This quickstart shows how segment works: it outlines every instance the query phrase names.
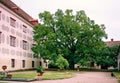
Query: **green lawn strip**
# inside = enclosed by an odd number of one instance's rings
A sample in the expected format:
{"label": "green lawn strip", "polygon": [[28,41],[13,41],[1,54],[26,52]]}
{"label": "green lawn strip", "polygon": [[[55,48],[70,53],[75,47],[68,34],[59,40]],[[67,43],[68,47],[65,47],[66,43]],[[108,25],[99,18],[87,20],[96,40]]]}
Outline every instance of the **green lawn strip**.
{"label": "green lawn strip", "polygon": [[[45,71],[45,73],[43,75],[43,80],[54,80],[61,79],[70,78],[74,76],[75,76],[76,72],[72,71]],[[13,78],[20,78],[29,79],[33,79],[37,78],[37,73],[35,72],[23,72],[25,73],[21,72],[23,73],[17,72],[19,73],[14,73],[13,76]]]}
{"label": "green lawn strip", "polygon": [[118,80],[119,83],[120,83],[120,72],[113,72],[115,76]]}
{"label": "green lawn strip", "polygon": [[37,75],[36,73],[20,73],[16,74],[13,74],[13,78],[18,78],[31,79],[35,79]]}
{"label": "green lawn strip", "polygon": [[52,80],[63,79],[70,78],[75,76],[75,72],[66,71],[62,72],[58,71],[51,71],[53,72],[48,72],[43,75],[43,80]]}
{"label": "green lawn strip", "polygon": [[113,72],[116,78],[119,79],[120,79],[120,72]]}

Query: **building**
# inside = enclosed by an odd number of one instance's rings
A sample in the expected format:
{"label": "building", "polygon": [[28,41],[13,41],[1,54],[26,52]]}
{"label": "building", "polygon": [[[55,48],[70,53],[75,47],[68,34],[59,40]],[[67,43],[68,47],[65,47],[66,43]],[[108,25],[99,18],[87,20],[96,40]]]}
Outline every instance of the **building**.
{"label": "building", "polygon": [[41,65],[41,63],[40,59],[36,58],[33,55],[33,51],[32,53],[31,48],[34,42],[33,39],[33,27],[37,25],[38,23],[38,21],[34,19],[30,16],[24,11],[16,5],[16,4],[9,0],[0,0],[0,71],[2,71],[2,66],[5,65],[7,66],[7,70],[14,70],[27,69],[34,68],[40,65]]}
{"label": "building", "polygon": [[108,46],[119,46],[118,51],[118,56],[117,60],[118,64],[118,70],[120,70],[120,41],[114,41],[112,38],[111,41],[107,41],[106,44]]}
{"label": "building", "polygon": [[110,39],[112,40],[110,41],[105,42],[107,46],[113,46],[118,45],[119,46],[120,45],[120,41],[114,41],[114,39]]}

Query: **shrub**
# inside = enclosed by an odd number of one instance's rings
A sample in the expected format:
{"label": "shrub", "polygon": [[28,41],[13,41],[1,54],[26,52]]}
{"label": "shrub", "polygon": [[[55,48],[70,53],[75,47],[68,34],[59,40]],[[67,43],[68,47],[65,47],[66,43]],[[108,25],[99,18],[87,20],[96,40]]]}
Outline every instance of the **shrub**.
{"label": "shrub", "polygon": [[68,63],[67,59],[66,59],[61,55],[59,55],[59,56],[56,62],[57,62],[57,66],[61,69],[64,69],[69,67],[69,63]]}
{"label": "shrub", "polygon": [[42,66],[40,66],[36,69],[37,73],[44,73],[44,70]]}

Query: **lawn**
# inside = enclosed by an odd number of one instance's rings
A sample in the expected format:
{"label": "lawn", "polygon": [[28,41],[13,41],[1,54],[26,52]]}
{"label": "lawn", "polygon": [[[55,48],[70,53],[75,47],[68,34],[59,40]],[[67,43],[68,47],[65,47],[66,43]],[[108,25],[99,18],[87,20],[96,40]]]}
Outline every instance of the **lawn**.
{"label": "lawn", "polygon": [[[45,73],[43,75],[43,80],[52,80],[61,79],[70,78],[75,76],[77,72],[73,71],[45,71]],[[20,72],[13,72],[12,75],[13,73],[13,78],[18,78],[31,79],[37,78],[37,74],[36,71],[24,71]]]}
{"label": "lawn", "polygon": [[51,71],[53,72],[50,71],[48,72],[47,72],[43,75],[43,79],[46,80],[50,80],[61,79],[70,78],[74,76],[75,76],[76,73],[72,71],[63,71],[65,72],[61,71],[63,72],[57,71]]}
{"label": "lawn", "polygon": [[119,80],[119,83],[120,83],[120,78],[120,72],[114,72],[115,77],[118,79],[119,79],[118,82]]}

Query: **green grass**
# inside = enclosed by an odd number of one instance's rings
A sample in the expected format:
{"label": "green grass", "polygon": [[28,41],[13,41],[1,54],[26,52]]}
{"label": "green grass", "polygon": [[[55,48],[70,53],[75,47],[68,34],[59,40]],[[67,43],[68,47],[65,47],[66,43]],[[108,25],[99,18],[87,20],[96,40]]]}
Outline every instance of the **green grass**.
{"label": "green grass", "polygon": [[[52,80],[63,79],[70,78],[74,76],[75,76],[76,72],[72,71],[45,71],[45,73],[43,75],[42,79],[45,80]],[[23,71],[21,72],[14,72],[13,74],[13,78],[18,78],[31,79],[37,78],[37,73],[34,71]]]}
{"label": "green grass", "polygon": [[119,79],[118,82],[120,83],[120,76],[120,72],[113,72],[116,78]]}
{"label": "green grass", "polygon": [[13,74],[12,78],[18,78],[31,79],[35,79],[37,75],[38,74],[34,71],[23,71],[21,72],[15,72],[11,73]]}
{"label": "green grass", "polygon": [[119,79],[120,79],[120,72],[114,72],[115,77]]}
{"label": "green grass", "polygon": [[57,71],[53,71],[51,72],[47,72],[43,75],[43,79],[46,80],[52,80],[61,79],[70,78],[74,76],[75,76],[75,72],[67,71],[61,71],[63,72]]}

